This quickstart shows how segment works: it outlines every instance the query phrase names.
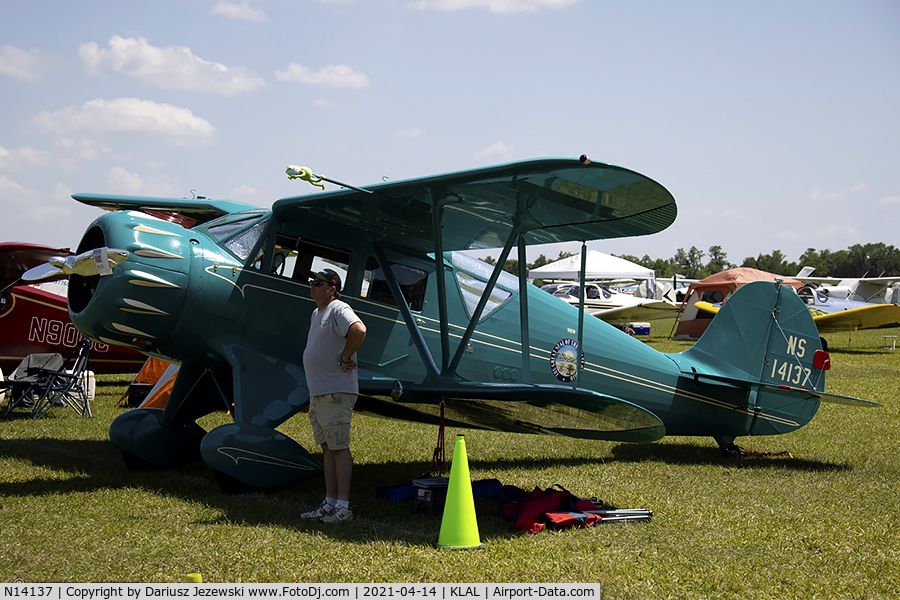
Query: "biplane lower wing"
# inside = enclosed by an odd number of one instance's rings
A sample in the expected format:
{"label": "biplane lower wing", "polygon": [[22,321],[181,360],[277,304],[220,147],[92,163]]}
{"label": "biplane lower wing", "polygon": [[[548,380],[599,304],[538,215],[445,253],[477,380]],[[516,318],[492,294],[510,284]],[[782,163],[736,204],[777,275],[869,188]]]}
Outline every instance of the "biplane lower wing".
{"label": "biplane lower wing", "polygon": [[[584,389],[552,385],[500,384],[461,382],[433,384],[419,383],[398,384],[387,380],[360,381],[360,400],[356,409],[384,416],[437,424],[440,414],[440,404],[444,403],[444,419],[452,425],[525,433],[565,435],[570,437],[627,442],[653,442],[665,436],[665,427],[661,420],[648,410],[621,399]],[[391,394],[398,396],[398,400],[393,400]]]}

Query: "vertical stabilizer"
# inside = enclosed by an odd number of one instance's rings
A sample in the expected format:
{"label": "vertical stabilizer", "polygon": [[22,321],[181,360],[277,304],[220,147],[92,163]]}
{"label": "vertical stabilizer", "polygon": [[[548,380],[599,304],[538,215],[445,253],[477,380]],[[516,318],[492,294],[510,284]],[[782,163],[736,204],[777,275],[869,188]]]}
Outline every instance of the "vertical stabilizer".
{"label": "vertical stabilizer", "polygon": [[714,370],[715,375],[748,381],[823,391],[824,385],[824,361],[818,330],[806,305],[791,289],[769,282],[754,282],[743,286],[724,303],[707,330],[694,346],[683,353],[684,358],[700,363]]}

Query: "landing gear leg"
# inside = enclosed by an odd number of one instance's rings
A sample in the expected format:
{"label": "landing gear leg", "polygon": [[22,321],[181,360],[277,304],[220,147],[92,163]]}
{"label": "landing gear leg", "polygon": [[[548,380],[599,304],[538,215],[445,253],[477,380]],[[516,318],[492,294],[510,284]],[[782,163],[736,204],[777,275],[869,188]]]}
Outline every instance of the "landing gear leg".
{"label": "landing gear leg", "polygon": [[740,448],[735,443],[735,436],[724,436],[718,435],[713,437],[718,444],[723,457],[726,458],[738,458],[741,454]]}

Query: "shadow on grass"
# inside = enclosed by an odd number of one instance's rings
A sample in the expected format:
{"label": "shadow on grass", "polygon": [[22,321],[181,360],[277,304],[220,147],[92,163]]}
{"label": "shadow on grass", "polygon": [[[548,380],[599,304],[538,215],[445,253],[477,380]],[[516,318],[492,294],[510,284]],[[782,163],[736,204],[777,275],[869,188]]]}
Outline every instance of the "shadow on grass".
{"label": "shadow on grass", "polygon": [[[47,497],[98,492],[123,491],[157,495],[203,505],[220,511],[220,516],[197,523],[282,527],[349,542],[368,543],[374,539],[416,545],[430,545],[436,543],[442,518],[422,510],[415,511],[413,501],[391,502],[375,498],[378,485],[402,484],[422,475],[423,463],[360,464],[354,467],[354,510],[356,519],[350,527],[345,524],[331,525],[300,519],[299,513],[319,504],[324,492],[324,479],[315,478],[283,487],[237,495],[225,494],[215,483],[212,471],[204,463],[194,463],[160,470],[127,471],[119,452],[106,440],[0,439],[0,459],[25,462],[42,469],[43,473],[30,479],[17,478],[9,468],[0,480],[0,497]],[[475,503],[482,540],[517,537],[512,524],[493,514],[498,506],[492,499],[478,498]],[[128,514],[128,500],[119,498],[117,511],[123,519],[147,519],[145,511],[136,509],[133,515]]]}
{"label": "shadow on grass", "polygon": [[[115,510],[121,520],[148,519],[144,510],[128,511],[129,491],[199,504],[220,511],[217,516],[200,520],[197,525],[275,526],[313,535],[323,535],[342,542],[365,544],[374,540],[410,545],[430,546],[438,540],[442,517],[414,509],[414,501],[392,502],[376,498],[377,486],[401,484],[424,475],[429,465],[423,462],[358,463],[354,469],[354,510],[356,519],[352,525],[340,524],[331,525],[299,519],[299,513],[318,504],[324,494],[324,479],[315,478],[281,488],[241,495],[226,495],[215,483],[212,471],[201,462],[157,471],[127,471],[118,451],[107,440],[0,439],[0,458],[34,465],[44,471],[28,480],[7,472],[0,482],[0,497],[47,497],[100,492],[108,499],[110,490],[126,492],[113,496],[119,505]],[[678,465],[719,465],[723,468],[784,469],[799,471],[842,471],[850,467],[804,458],[747,456],[736,459],[724,459],[717,448],[687,443],[658,443],[654,444],[620,444],[612,448],[610,457],[527,458],[469,462],[471,468],[496,472],[545,473],[548,468],[566,469],[606,462],[632,463],[650,461]],[[497,503],[492,499],[478,498],[475,502],[479,535],[482,542],[487,543],[520,537],[512,523],[497,515]],[[160,527],[154,518],[146,527]],[[60,510],[67,510],[63,499]],[[581,490],[571,489],[577,495]]]}
{"label": "shadow on grass", "polygon": [[723,456],[719,448],[713,447],[705,447],[687,443],[659,443],[657,444],[620,444],[612,449],[613,461],[624,462],[638,462],[651,461],[676,465],[720,465],[725,468],[775,469],[801,471],[849,471],[849,466],[802,457],[782,454],[752,454],[731,458]]}

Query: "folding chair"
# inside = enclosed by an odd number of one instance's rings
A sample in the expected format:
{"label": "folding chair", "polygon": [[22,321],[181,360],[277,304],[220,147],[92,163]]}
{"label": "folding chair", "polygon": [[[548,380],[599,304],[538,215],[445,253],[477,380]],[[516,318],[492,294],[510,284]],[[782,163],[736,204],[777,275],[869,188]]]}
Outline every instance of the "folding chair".
{"label": "folding chair", "polygon": [[13,372],[7,380],[0,382],[0,389],[8,390],[10,396],[5,414],[7,415],[16,408],[32,410],[35,406],[34,393],[34,387],[48,382],[50,373],[55,372],[62,368],[65,361],[59,353],[35,353],[25,357]]}
{"label": "folding chair", "polygon": [[32,389],[39,396],[32,412],[32,418],[41,418],[52,406],[67,405],[85,418],[91,418],[88,390],[88,380],[87,376],[90,351],[92,344],[89,340],[83,338],[75,348],[69,360],[75,359],[71,370],[60,369],[52,372],[46,371],[48,377],[45,382],[34,385]]}

